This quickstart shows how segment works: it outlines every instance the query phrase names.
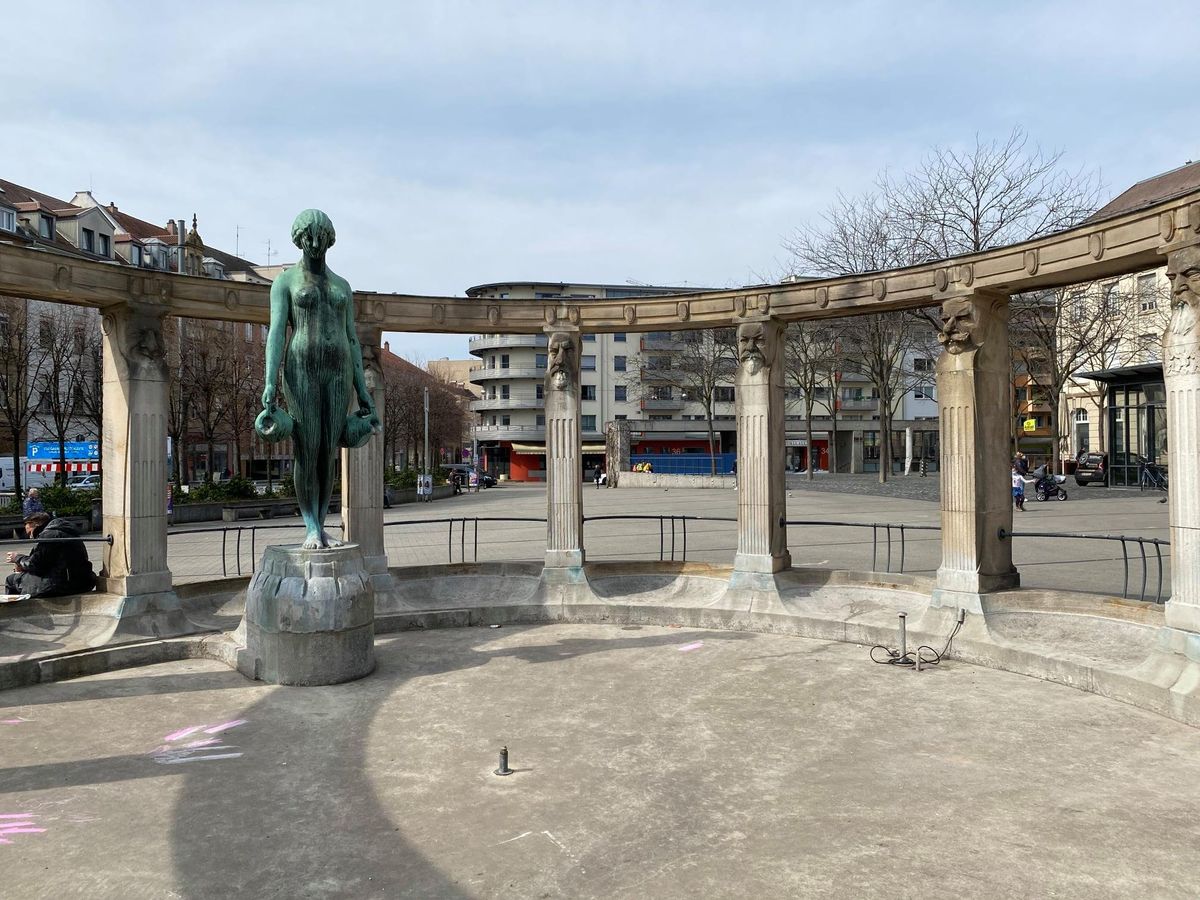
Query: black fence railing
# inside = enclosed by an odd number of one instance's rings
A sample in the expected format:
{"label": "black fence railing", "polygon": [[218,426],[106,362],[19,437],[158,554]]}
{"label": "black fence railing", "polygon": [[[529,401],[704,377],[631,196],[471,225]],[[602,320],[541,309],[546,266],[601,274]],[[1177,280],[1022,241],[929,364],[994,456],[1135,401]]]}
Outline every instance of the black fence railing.
{"label": "black fence railing", "polygon": [[[781,523],[790,526],[870,528],[872,533],[872,563],[870,572],[903,573],[906,559],[906,531],[941,531],[939,526],[898,523],[871,523],[824,520],[785,520]],[[886,554],[883,569],[878,569],[878,559],[880,547],[879,535],[882,530],[884,537]],[[893,571],[893,533],[897,534],[896,542],[898,546],[898,567]]]}
{"label": "black fence railing", "polygon": [[[258,558],[257,551],[257,532],[287,530],[303,532],[305,525],[295,522],[285,524],[234,526],[215,528],[195,528],[171,529],[168,533],[168,557],[172,556],[170,546],[172,539],[192,535],[220,535],[220,561],[222,577],[240,576],[244,574],[254,574]],[[210,548],[205,548],[194,554],[194,558],[210,560],[213,554]],[[341,523],[327,523],[326,530],[341,530]],[[243,564],[243,550],[248,551],[248,557]],[[192,573],[215,575],[215,571]]]}
{"label": "black fence railing", "polygon": [[[1141,583],[1139,598],[1143,602],[1147,600],[1147,591],[1150,560],[1146,550],[1147,544],[1153,548],[1157,571],[1157,578],[1153,603],[1163,603],[1164,569],[1162,547],[1170,547],[1170,540],[1138,536],[1116,535],[1107,535],[1061,532],[1009,532],[1002,528],[998,534],[1002,540],[1013,538],[1053,538],[1118,542],[1121,546],[1123,561],[1124,580],[1122,594],[1122,599],[1130,599],[1129,586],[1131,557],[1129,551],[1129,544],[1136,544],[1139,549],[1141,569]],[[1134,557],[1133,561],[1137,562],[1139,557]]]}
{"label": "black fence railing", "polygon": [[457,525],[459,538],[459,562],[466,562],[467,534],[469,529],[472,535],[471,547],[472,555],[471,562],[477,562],[479,549],[479,523],[539,523],[544,525],[547,520],[543,517],[494,517],[479,516],[469,517],[410,519],[383,523],[385,529],[401,526],[426,525],[447,525],[447,563],[454,564],[454,545],[455,529]]}
{"label": "black fence railing", "polygon": [[[659,561],[683,561],[687,560],[688,535],[687,522],[727,522],[736,523],[736,517],[718,517],[675,515],[632,514],[617,514],[613,515],[584,516],[585,527],[587,522],[612,521],[652,521],[657,520],[659,527]],[[677,545],[679,549],[679,556],[677,560]],[[669,552],[667,542],[669,538]]]}

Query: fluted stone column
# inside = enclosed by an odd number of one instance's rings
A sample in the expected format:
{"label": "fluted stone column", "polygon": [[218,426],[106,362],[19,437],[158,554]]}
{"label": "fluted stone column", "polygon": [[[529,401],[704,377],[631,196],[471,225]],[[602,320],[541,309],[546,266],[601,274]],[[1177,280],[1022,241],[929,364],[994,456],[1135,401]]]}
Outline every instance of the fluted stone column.
{"label": "fluted stone column", "polygon": [[980,594],[1019,586],[1019,576],[1012,563],[1011,540],[1000,538],[1000,529],[1011,532],[1013,521],[1010,454],[1011,370],[1008,336],[1008,296],[980,291],[946,299],[942,308],[942,328],[938,338],[945,348],[937,364],[937,388],[941,434],[940,483],[942,530],[942,562],[937,574],[933,603],[937,606],[961,607],[973,612],[982,612]]}
{"label": "fluted stone column", "polygon": [[786,513],[784,380],[783,323],[773,320],[744,322],[737,329],[738,366],[736,378],[737,472],[738,496],[738,546],[734,564],[735,573],[772,574],[789,568],[791,563],[783,519]]}
{"label": "fluted stone column", "polygon": [[[372,436],[366,445],[352,451],[343,449],[341,454],[342,476],[342,515],[344,540],[360,546],[365,568],[377,590],[387,586],[390,581],[383,535],[384,439],[381,433]],[[381,330],[371,327],[360,327],[357,332],[361,346],[367,390],[371,393],[381,422],[386,413],[384,383],[380,352]],[[357,408],[357,397],[352,404]]]}
{"label": "fluted stone column", "polygon": [[103,519],[105,533],[112,536],[112,544],[106,548],[99,589],[126,598],[121,613],[122,619],[178,606],[167,561],[167,455],[168,377],[162,329],[164,309],[133,304],[104,311],[102,319],[103,349]]}
{"label": "fluted stone column", "polygon": [[1183,643],[1189,654],[1200,661],[1200,244],[1192,243],[1169,252],[1167,271],[1171,284],[1171,316],[1163,339],[1163,365],[1166,397],[1170,488],[1168,493],[1171,552],[1171,598],[1166,605],[1165,618],[1167,627],[1189,633]]}
{"label": "fluted stone column", "polygon": [[545,563],[546,570],[581,567],[584,560],[582,540],[582,457],[580,415],[581,396],[580,381],[581,342],[578,330],[567,330],[557,326],[548,330],[548,364],[545,386],[547,507],[547,541]]}

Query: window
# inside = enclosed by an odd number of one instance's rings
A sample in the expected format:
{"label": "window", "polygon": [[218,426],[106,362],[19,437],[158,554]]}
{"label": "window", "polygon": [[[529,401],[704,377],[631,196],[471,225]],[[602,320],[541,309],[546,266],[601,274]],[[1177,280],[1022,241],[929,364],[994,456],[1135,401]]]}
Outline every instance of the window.
{"label": "window", "polygon": [[543,414],[536,415],[535,423],[536,427],[541,428],[545,428],[545,415]]}
{"label": "window", "polygon": [[536,399],[540,400],[544,400],[544,384],[538,383],[536,386]]}
{"label": "window", "polygon": [[649,420],[654,421],[670,421],[673,417],[669,414],[649,414]]}
{"label": "window", "polygon": [[501,426],[510,426],[510,415],[503,415],[501,418]]}
{"label": "window", "polygon": [[130,244],[130,261],[134,266],[141,267],[143,264],[143,251],[141,247],[135,244]]}
{"label": "window", "polygon": [[1140,335],[1140,341],[1142,345],[1142,362],[1147,363],[1158,362],[1161,358],[1161,335],[1152,333]]}
{"label": "window", "polygon": [[614,400],[620,402],[625,402],[627,399],[627,387],[624,385],[618,385],[614,387]]}
{"label": "window", "polygon": [[646,368],[650,370],[656,370],[665,371],[671,369],[671,357],[667,356],[653,356],[647,358],[646,364]]}
{"label": "window", "polygon": [[627,356],[613,356],[613,368],[614,372],[627,372]]}
{"label": "window", "polygon": [[493,427],[497,425],[497,418],[494,414],[490,419],[490,423]]}
{"label": "window", "polygon": [[99,243],[99,247],[98,254],[106,257],[111,257],[111,239],[109,235],[103,234],[98,235]]}
{"label": "window", "polygon": [[1152,273],[1137,277],[1137,292],[1140,312],[1151,312],[1157,308],[1156,276]]}
{"label": "window", "polygon": [[733,402],[735,398],[734,388],[730,386],[717,386],[714,392],[714,400],[718,402]]}
{"label": "window", "polygon": [[12,232],[16,231],[16,219],[14,211],[6,208],[0,208],[0,230]]}
{"label": "window", "polygon": [[581,415],[581,430],[588,432],[596,432],[596,415]]}
{"label": "window", "polygon": [[500,369],[506,369],[510,368],[510,356],[507,354],[503,354],[501,357]]}
{"label": "window", "polygon": [[1088,410],[1080,408],[1075,411],[1074,416],[1075,423],[1087,423],[1089,419]]}
{"label": "window", "polygon": [[596,367],[596,355],[582,355],[581,360],[581,371],[595,371]]}
{"label": "window", "polygon": [[614,333],[613,338],[614,342],[626,342],[626,333]]}
{"label": "window", "polygon": [[914,392],[914,399],[935,400],[934,389],[932,385],[922,384],[915,387]]}
{"label": "window", "polygon": [[913,371],[917,373],[926,373],[934,370],[935,364],[934,359],[924,358],[915,358],[913,361]]}
{"label": "window", "polygon": [[652,388],[650,394],[650,399],[655,400],[660,400],[664,401],[673,399],[673,390],[671,385],[659,385]]}
{"label": "window", "polygon": [[54,236],[54,219],[48,215],[42,214],[39,218],[39,234],[41,238],[49,240]]}
{"label": "window", "polygon": [[596,400],[596,385],[581,385],[581,400],[588,401],[592,401]]}
{"label": "window", "polygon": [[627,420],[627,416],[624,414],[618,414],[613,417],[617,421],[623,421]]}
{"label": "window", "polygon": [[92,229],[82,228],[81,248],[89,252],[95,252],[95,233]]}
{"label": "window", "polygon": [[254,327],[252,323],[244,323],[244,339],[247,343],[253,341],[253,333]]}
{"label": "window", "polygon": [[500,399],[506,400],[510,399],[510,384],[503,384],[500,389]]}
{"label": "window", "polygon": [[596,342],[596,335],[593,333],[586,333],[582,335],[582,341],[587,342]]}
{"label": "window", "polygon": [[543,369],[547,367],[547,354],[543,353],[535,354],[535,367]]}

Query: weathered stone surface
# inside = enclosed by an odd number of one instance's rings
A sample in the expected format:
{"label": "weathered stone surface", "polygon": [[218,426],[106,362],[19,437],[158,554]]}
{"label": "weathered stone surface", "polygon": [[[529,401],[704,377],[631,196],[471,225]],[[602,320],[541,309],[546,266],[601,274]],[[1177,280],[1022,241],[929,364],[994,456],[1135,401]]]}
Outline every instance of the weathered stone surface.
{"label": "weathered stone surface", "polygon": [[[377,590],[384,588],[390,582],[383,533],[383,483],[385,462],[382,431],[372,435],[364,446],[356,450],[342,449],[342,507],[343,537],[348,542],[358,544],[362,552],[365,566]],[[359,326],[358,334],[363,356],[365,384],[373,399],[378,418],[382,422],[385,411],[384,381],[380,359],[380,331],[376,328]]]}
{"label": "weathered stone surface", "polygon": [[783,519],[786,514],[786,491],[784,471],[783,323],[772,319],[741,324],[737,333],[738,366],[736,380],[738,515],[738,547],[734,565],[735,571],[771,574],[789,568],[791,561]]}
{"label": "weathered stone surface", "polygon": [[267,548],[260,567],[247,590],[245,616],[236,638],[243,648],[238,651],[238,670],[248,677],[274,684],[311,685],[333,684],[360,678],[374,670],[374,589],[357,544],[309,551],[296,546]]}
{"label": "weathered stone surface", "polygon": [[1012,562],[1011,541],[1000,539],[999,530],[1012,531],[1011,477],[1009,443],[1011,365],[1008,337],[1008,296],[977,292],[947,300],[943,306],[943,326],[939,338],[945,349],[937,364],[937,389],[941,430],[940,464],[943,556],[934,593],[934,605],[957,606],[980,612],[980,594],[1015,587],[1020,581]]}
{"label": "weathered stone surface", "polygon": [[545,563],[547,568],[577,567],[583,565],[582,454],[580,423],[580,336],[578,330],[548,329],[548,363],[545,386],[547,509],[547,537]]}

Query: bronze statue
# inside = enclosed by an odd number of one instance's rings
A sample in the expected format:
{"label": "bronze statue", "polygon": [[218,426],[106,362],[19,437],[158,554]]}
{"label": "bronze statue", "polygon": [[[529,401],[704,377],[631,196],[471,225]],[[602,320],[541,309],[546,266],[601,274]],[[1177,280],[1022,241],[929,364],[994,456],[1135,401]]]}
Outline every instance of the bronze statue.
{"label": "bronze statue", "polygon": [[[323,530],[339,459],[339,447],[360,447],[382,427],[366,383],[362,355],[354,324],[353,296],[348,282],[326,267],[325,254],[335,241],[335,231],[327,214],[311,208],[299,214],[292,225],[292,240],[302,252],[301,261],[275,277],[270,294],[270,325],[266,346],[266,372],[261,411],[254,427],[269,442],[293,437],[295,458],[293,475],[299,509],[306,527],[304,549],[341,546]],[[276,406],[277,379],[281,364],[287,413]],[[352,386],[357,395],[358,410],[348,414]]]}

